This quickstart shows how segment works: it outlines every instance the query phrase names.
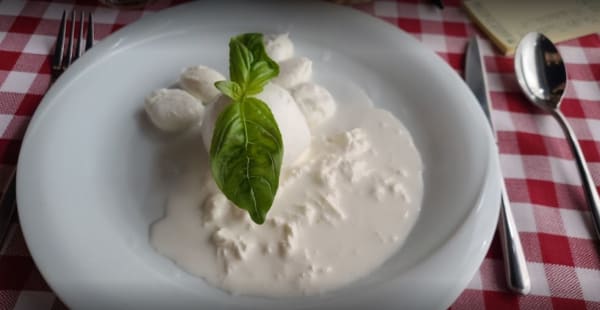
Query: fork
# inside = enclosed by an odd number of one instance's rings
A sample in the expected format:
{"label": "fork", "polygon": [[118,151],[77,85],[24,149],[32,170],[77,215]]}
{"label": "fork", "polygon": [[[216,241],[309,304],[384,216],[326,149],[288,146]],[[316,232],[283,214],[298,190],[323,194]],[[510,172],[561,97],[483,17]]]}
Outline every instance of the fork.
{"label": "fork", "polygon": [[[55,46],[52,62],[52,68],[51,73],[52,77],[52,81],[56,80],[75,60],[81,56],[83,43],[85,40],[85,51],[91,48],[94,42],[93,13],[88,13],[86,38],[83,40],[84,26],[84,12],[79,12],[79,25],[77,33],[77,39],[75,43],[75,29],[77,12],[73,10],[70,15],[70,21],[67,20],[67,12],[63,11]],[[16,208],[16,168],[9,177],[9,181],[4,189],[0,198],[0,250],[3,249],[10,226],[11,221],[14,216]],[[67,23],[70,29],[67,44],[65,48],[65,41],[67,33]]]}
{"label": "fork", "polygon": [[[77,38],[77,42],[75,43],[75,39],[76,11],[74,10],[70,13],[71,17],[69,23],[70,27],[69,36],[66,51],[66,57],[64,57],[67,22],[66,17],[66,11],[63,12],[55,47],[52,63],[52,76],[54,79],[61,75],[75,60],[81,56],[82,52],[81,50],[83,41],[84,23],[84,11],[80,12],[79,24]],[[92,47],[94,39],[93,14],[88,12],[87,31],[85,42],[85,51]],[[73,50],[73,45],[75,44],[75,50]]]}

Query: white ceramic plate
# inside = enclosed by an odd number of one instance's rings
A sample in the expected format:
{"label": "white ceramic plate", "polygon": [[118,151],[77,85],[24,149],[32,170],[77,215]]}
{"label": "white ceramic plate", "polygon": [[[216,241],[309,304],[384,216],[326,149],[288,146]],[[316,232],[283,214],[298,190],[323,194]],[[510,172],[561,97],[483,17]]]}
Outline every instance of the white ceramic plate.
{"label": "white ceramic plate", "polygon": [[[204,309],[331,308],[364,308],[372,304],[379,308],[441,309],[448,306],[466,286],[480,264],[489,245],[497,220],[500,192],[496,149],[483,114],[474,97],[457,74],[432,52],[395,27],[351,9],[324,3],[286,3],[227,2],[194,2],[146,17],[102,41],[73,65],[53,86],[36,112],[25,137],[18,166],[18,196],[19,214],[26,240],[36,263],[45,278],[66,304],[75,308],[200,308]],[[255,31],[268,33],[289,31],[299,54],[314,59],[315,79],[332,90],[343,108],[343,93],[337,91],[339,83],[353,83],[368,94],[376,104],[393,112],[410,130],[425,163],[425,198],[420,218],[404,247],[371,275],[349,286],[321,296],[285,299],[231,296],[178,269],[172,262],[156,253],[148,243],[149,225],[162,216],[166,185],[157,167],[165,147],[164,140],[148,127],[141,111],[144,97],[154,89],[171,85],[183,67],[196,64],[205,64],[227,73],[227,42],[232,35]]]}

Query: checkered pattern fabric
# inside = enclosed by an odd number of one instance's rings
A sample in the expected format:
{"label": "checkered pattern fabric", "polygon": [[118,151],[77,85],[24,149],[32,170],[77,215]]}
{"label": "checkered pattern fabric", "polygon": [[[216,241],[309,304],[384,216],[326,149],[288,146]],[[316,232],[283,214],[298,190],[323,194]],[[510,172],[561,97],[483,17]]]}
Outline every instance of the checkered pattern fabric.
{"label": "checkered pattern fabric", "polygon": [[[568,145],[556,121],[532,106],[519,91],[514,75],[512,58],[501,55],[486,41],[483,46],[493,107],[493,119],[497,128],[502,168],[532,279],[532,293],[527,296],[517,296],[506,291],[501,250],[495,238],[483,263],[467,288],[453,304],[451,309],[600,309],[600,243],[594,238],[590,214],[587,209],[579,177]],[[95,1],[63,1],[59,2],[10,0],[1,0],[0,5],[0,185],[5,184],[16,163],[22,138],[29,121],[50,83],[50,54],[63,10],[80,9],[94,12],[96,21],[96,36],[98,40],[142,16],[178,3],[158,0],[141,10],[124,11],[102,7]],[[562,109],[576,133],[596,183],[600,184],[600,43],[600,34],[594,34],[558,44],[567,66],[569,81]],[[465,46],[469,36],[480,33],[469,20],[457,1],[445,0],[446,8],[442,11],[428,2],[408,1],[377,1],[355,4],[355,8],[382,19],[407,32],[435,51],[455,70],[462,74]],[[56,297],[37,270],[30,256],[19,226],[16,221],[9,232],[8,241],[0,251],[0,309],[60,309],[66,307]]]}

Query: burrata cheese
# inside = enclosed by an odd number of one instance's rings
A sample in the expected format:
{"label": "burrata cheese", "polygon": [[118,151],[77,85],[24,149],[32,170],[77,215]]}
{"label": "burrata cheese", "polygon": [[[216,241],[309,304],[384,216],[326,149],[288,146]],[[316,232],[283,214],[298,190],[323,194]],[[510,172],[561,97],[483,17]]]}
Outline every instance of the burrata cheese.
{"label": "burrata cheese", "polygon": [[[266,103],[271,110],[279,127],[282,136],[284,148],[283,167],[293,164],[307,148],[311,140],[310,130],[303,114],[289,92],[276,84],[270,83],[264,87],[263,92],[255,96]],[[215,124],[218,116],[223,109],[232,102],[227,96],[221,96],[211,104],[207,106],[206,113],[201,129],[203,141],[207,150],[210,150],[211,143]]]}

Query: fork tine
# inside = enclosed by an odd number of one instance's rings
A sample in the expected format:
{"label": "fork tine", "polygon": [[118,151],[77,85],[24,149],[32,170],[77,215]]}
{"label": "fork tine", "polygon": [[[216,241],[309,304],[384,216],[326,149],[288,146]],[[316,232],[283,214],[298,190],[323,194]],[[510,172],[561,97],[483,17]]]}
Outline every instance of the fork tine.
{"label": "fork tine", "polygon": [[62,65],[64,52],[65,28],[66,28],[66,11],[63,12],[55,45],[55,49],[52,62],[52,72],[55,77],[59,75],[62,69]]}
{"label": "fork tine", "polygon": [[81,49],[83,42],[84,19],[84,12],[82,11],[80,12],[79,25],[77,39],[75,53],[75,59],[79,58],[81,55]]}
{"label": "fork tine", "polygon": [[68,45],[67,46],[67,54],[66,61],[64,65],[65,68],[69,66],[72,62],[73,54],[73,48],[75,27],[75,11],[74,9],[71,13],[70,29]]}
{"label": "fork tine", "polygon": [[86,44],[85,49],[86,51],[92,47],[94,43],[94,31],[93,18],[93,14],[90,12],[88,15],[88,22],[87,31]]}

